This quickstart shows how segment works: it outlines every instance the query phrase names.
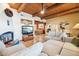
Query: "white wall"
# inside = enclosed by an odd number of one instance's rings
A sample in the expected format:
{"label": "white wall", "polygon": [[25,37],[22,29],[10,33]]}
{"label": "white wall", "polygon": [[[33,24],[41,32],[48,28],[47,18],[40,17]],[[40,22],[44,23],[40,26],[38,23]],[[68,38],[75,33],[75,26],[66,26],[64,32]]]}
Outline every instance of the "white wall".
{"label": "white wall", "polygon": [[[8,32],[8,31],[13,31],[14,34],[14,40],[18,39],[21,40],[22,39],[21,24],[20,24],[21,22],[20,22],[20,17],[16,10],[12,9],[6,6],[3,6],[3,4],[0,4],[1,7],[0,10],[1,10],[0,12],[0,35],[5,32]],[[9,17],[5,15],[4,10],[5,8],[8,8],[11,9],[13,11],[13,17]],[[9,26],[7,25],[7,20],[9,20],[10,21],[10,25]],[[4,8],[4,7],[6,7]],[[3,8],[2,8],[3,7]],[[2,9],[2,10],[1,9]]]}
{"label": "white wall", "polygon": [[[0,34],[1,34],[7,31],[12,31],[13,28],[11,27],[13,26],[12,22],[12,18],[7,17],[4,12],[3,10],[0,14]],[[10,20],[11,22],[11,23],[8,27],[7,23],[7,20]]]}
{"label": "white wall", "polygon": [[14,16],[12,18],[13,23],[13,27],[14,37],[15,35],[14,39],[17,39],[22,40],[22,33],[21,24],[21,20],[20,16],[17,12],[17,11],[13,9]]}

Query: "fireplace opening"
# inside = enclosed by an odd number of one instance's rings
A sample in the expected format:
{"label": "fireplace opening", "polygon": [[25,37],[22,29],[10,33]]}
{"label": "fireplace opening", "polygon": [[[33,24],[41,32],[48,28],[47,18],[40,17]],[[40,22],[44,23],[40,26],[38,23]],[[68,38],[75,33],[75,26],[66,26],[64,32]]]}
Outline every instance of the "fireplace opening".
{"label": "fireplace opening", "polygon": [[6,32],[1,35],[0,36],[0,40],[5,44],[9,43],[9,42],[13,41],[14,38],[13,35],[14,37],[13,32],[9,31],[10,32]]}

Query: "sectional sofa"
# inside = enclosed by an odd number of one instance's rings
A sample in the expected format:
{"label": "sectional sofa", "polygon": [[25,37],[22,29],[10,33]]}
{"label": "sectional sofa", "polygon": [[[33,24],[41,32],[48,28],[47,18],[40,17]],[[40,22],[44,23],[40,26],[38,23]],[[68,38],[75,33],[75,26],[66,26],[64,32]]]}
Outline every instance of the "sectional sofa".
{"label": "sectional sofa", "polygon": [[30,47],[25,47],[22,43],[22,42],[17,45],[7,48],[5,46],[1,41],[0,44],[0,55],[5,56],[79,56],[79,48],[72,44],[73,43],[64,42],[53,40],[49,40],[43,43],[40,42],[36,43]]}

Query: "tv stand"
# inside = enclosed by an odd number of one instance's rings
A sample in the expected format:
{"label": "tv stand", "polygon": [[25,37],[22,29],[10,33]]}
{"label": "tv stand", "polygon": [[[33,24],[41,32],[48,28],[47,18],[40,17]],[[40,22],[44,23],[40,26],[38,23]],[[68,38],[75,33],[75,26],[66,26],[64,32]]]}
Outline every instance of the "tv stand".
{"label": "tv stand", "polygon": [[24,45],[28,47],[34,44],[34,38],[33,34],[28,34],[30,35],[23,35],[22,40],[22,41],[24,44]]}
{"label": "tv stand", "polygon": [[34,39],[33,34],[29,34],[27,35],[23,35],[22,40],[25,41],[33,40]]}

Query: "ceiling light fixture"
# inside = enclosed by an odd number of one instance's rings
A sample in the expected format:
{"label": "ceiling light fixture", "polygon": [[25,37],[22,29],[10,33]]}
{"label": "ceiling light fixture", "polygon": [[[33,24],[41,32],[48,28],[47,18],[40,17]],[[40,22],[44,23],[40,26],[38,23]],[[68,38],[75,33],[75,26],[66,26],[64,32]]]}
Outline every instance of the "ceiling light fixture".
{"label": "ceiling light fixture", "polygon": [[42,2],[41,6],[42,4],[42,9],[40,13],[43,14],[45,13],[44,4]]}
{"label": "ceiling light fixture", "polygon": [[45,12],[44,8],[41,12],[41,14],[44,14]]}

